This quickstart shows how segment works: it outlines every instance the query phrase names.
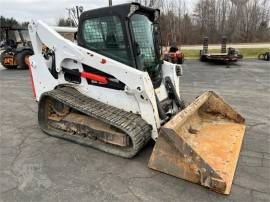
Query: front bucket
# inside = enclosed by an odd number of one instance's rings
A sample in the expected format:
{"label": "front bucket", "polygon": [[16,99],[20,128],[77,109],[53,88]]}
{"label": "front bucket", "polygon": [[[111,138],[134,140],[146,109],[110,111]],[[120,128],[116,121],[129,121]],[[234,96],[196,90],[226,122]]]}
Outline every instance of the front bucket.
{"label": "front bucket", "polygon": [[161,129],[157,141],[149,161],[148,166],[153,169],[205,186],[217,192],[225,194],[229,194],[231,189],[232,182],[238,159],[245,130],[244,118],[236,112],[217,95],[213,91],[208,91],[199,96],[195,101],[182,111],[177,114],[167,123]]}

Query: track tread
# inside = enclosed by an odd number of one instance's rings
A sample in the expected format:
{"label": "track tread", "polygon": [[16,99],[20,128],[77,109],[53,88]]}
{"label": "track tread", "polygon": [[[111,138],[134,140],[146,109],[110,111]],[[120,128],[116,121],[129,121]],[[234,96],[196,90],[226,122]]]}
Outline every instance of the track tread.
{"label": "track tread", "polygon": [[[42,95],[41,100],[46,97],[50,97],[59,101],[82,113],[100,120],[117,128],[121,130],[127,134],[131,139],[133,144],[132,149],[120,151],[112,146],[111,147],[106,144],[109,147],[105,148],[104,146],[98,146],[92,143],[91,146],[109,153],[127,158],[132,157],[137,154],[144,145],[148,142],[151,137],[151,133],[152,127],[138,115],[130,112],[128,112],[106,104],[84,95],[75,89],[71,87],[62,87],[51,91],[47,92]],[[45,132],[49,133],[49,135],[58,136],[62,137],[63,135],[58,134],[58,135],[47,129],[43,128]],[[101,144],[105,145],[104,143]]]}

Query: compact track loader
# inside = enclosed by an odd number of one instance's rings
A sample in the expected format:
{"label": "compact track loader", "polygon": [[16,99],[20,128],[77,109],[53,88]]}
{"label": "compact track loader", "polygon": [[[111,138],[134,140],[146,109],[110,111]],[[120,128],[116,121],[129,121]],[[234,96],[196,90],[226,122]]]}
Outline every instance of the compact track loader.
{"label": "compact track loader", "polygon": [[0,57],[0,62],[2,66],[8,69],[14,69],[19,68],[24,69],[28,69],[29,59],[30,56],[33,55],[33,52],[29,36],[28,30],[26,29],[21,28],[1,27],[4,36],[4,40],[0,45],[0,50],[3,49],[3,52],[1,52]]}
{"label": "compact track loader", "polygon": [[[158,30],[159,10],[148,8],[136,3],[130,3],[87,11],[80,16],[76,43],[63,38],[51,28],[40,21],[29,23],[29,31],[34,51],[34,55],[30,59],[30,68],[34,93],[38,104],[38,121],[42,130],[52,136],[64,139],[95,148],[121,157],[130,158],[137,154],[151,138],[157,141],[149,162],[149,167],[156,170],[200,184],[221,193],[229,194],[240,150],[245,128],[244,119],[219,97],[214,92],[208,91],[199,97],[190,105],[186,107],[180,95],[179,86],[179,79],[182,74],[181,65],[175,64],[160,60],[160,38]],[[44,51],[43,46],[49,47]]]}

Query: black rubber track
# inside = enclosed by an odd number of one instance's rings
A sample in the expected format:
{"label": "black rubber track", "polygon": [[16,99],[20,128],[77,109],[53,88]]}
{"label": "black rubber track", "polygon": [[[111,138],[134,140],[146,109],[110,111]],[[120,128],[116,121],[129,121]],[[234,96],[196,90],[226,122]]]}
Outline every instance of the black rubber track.
{"label": "black rubber track", "polygon": [[[38,118],[39,124],[42,130],[48,134],[52,136],[64,139],[80,144],[98,149],[103,151],[109,153],[126,158],[130,158],[136,155],[149,140],[151,137],[151,133],[152,127],[146,122],[138,115],[111,106],[103,103],[99,101],[95,100],[84,95],[75,89],[71,87],[62,87],[42,94],[39,102],[38,113]],[[123,147],[117,146],[110,144],[104,143],[100,141],[96,141],[92,139],[72,135],[67,132],[60,130],[55,129],[48,127],[48,123],[47,114],[48,114],[47,101],[52,98],[80,112],[89,116],[97,119],[115,127],[119,129],[130,137],[133,146],[127,147]]]}

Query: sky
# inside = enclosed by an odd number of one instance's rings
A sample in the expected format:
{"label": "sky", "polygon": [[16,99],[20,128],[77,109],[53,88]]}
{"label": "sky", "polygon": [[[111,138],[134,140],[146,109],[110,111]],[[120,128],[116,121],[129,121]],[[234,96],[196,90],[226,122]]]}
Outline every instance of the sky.
{"label": "sky", "polygon": [[[60,17],[68,17],[68,11],[64,8],[70,8],[76,5],[84,6],[84,10],[88,10],[106,6],[108,5],[108,0],[0,0],[0,15],[3,15],[5,17],[12,17],[20,22],[25,21],[37,20],[39,19],[45,22],[50,25],[55,25]],[[118,4],[125,3],[129,0],[112,0],[114,4]],[[192,6],[196,0],[187,0],[186,2],[189,4],[188,7]]]}

